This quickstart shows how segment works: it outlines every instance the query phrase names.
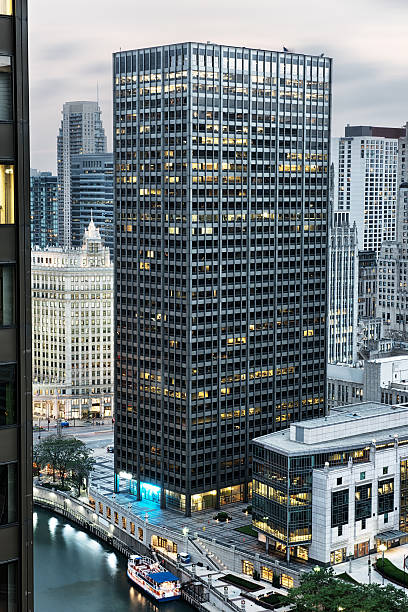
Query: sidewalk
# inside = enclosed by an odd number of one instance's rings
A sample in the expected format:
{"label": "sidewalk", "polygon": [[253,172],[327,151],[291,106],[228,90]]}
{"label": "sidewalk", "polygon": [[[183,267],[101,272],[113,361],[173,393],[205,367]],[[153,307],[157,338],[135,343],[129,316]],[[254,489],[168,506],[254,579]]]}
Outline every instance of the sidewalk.
{"label": "sidewalk", "polygon": [[[369,564],[369,557],[365,556],[351,561],[351,573],[350,570],[350,563],[347,562],[333,566],[334,574],[339,574],[346,572],[354,579],[363,584],[369,584],[369,574],[368,570]],[[403,569],[403,564],[404,556],[408,555],[408,544],[406,544],[395,548],[389,549],[386,551],[384,556],[400,569]],[[371,583],[383,584],[383,578],[372,566],[371,571]],[[381,553],[371,554],[371,564],[375,563],[376,559],[381,557]],[[404,588],[395,584],[384,578],[384,585],[390,584],[399,588]]]}
{"label": "sidewalk", "polygon": [[237,555],[243,557],[247,554],[254,558],[256,554],[268,565],[277,562],[283,574],[285,569],[296,574],[312,569],[310,564],[291,562],[288,567],[284,558],[266,553],[265,545],[258,541],[257,537],[236,531],[236,527],[251,526],[251,515],[245,513],[248,503],[237,503],[222,507],[232,518],[227,522],[217,522],[213,517],[219,512],[213,508],[195,513],[190,517],[185,517],[182,512],[160,508],[159,504],[145,499],[139,501],[124,488],[118,493],[114,494],[113,489],[114,476],[112,455],[100,456],[95,458],[97,463],[93,472],[90,485],[99,494],[115,502],[128,512],[136,516],[142,521],[146,521],[159,532],[161,527],[165,527],[179,535],[187,530],[189,536],[207,557],[222,570],[229,566],[231,547],[235,548]]}
{"label": "sidewalk", "polygon": [[[258,541],[256,537],[248,535],[235,531],[237,527],[251,525],[251,516],[244,513],[249,503],[236,503],[221,508],[233,517],[229,522],[217,522],[212,518],[219,511],[214,509],[205,510],[195,513],[190,517],[185,517],[183,513],[160,508],[158,504],[147,500],[136,501],[135,496],[123,490],[115,495],[115,502],[129,509],[136,515],[144,519],[147,513],[149,523],[159,526],[163,524],[170,528],[180,531],[187,527],[191,536],[196,532],[200,535],[215,539],[226,545],[231,545],[266,556],[264,545]],[[91,485],[97,488],[101,494],[112,498],[113,492],[113,457],[96,457],[97,461],[91,480]]]}

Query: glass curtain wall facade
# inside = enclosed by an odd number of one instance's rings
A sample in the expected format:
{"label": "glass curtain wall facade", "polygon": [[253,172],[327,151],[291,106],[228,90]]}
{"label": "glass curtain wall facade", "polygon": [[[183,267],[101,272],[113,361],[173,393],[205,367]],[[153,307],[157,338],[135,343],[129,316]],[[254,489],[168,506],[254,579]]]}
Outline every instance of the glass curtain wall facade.
{"label": "glass curtain wall facade", "polygon": [[[304,547],[310,545],[312,538],[312,491],[313,469],[324,468],[326,461],[329,466],[348,465],[351,460],[353,464],[368,462],[369,458],[369,446],[355,450],[314,454],[295,457],[272,451],[255,442],[253,446],[253,485],[252,516],[254,528],[273,538],[270,542],[277,552],[299,558],[304,558]],[[338,527],[341,535],[341,526],[348,522],[348,518],[344,490],[332,499],[331,525]],[[371,508],[371,487],[361,486],[356,489],[356,508],[363,519],[369,505]],[[390,484],[384,491],[389,494]]]}
{"label": "glass curtain wall facade", "polygon": [[0,1],[0,610],[6,612],[29,612],[33,610],[32,517],[32,433],[31,405],[30,260],[30,195],[27,35],[27,9],[26,0]]}
{"label": "glass curtain wall facade", "polygon": [[328,184],[331,91],[331,60],[326,58],[206,44],[187,43],[114,54],[114,133],[116,224],[116,310],[117,330],[115,464],[117,473],[126,472],[138,497],[152,486],[161,491],[161,503],[187,511],[248,498],[251,475],[250,439],[287,426],[289,422],[323,415],[325,396],[325,327]]}
{"label": "glass curtain wall facade", "polygon": [[89,101],[79,102],[66,102],[63,106],[61,124],[57,139],[57,164],[58,186],[58,246],[70,248],[72,244],[72,196],[71,173],[71,155],[106,153],[106,137],[101,118],[101,111],[97,102]]}
{"label": "glass curtain wall facade", "polygon": [[104,153],[103,154],[73,155],[71,163],[72,199],[72,247],[82,247],[83,236],[92,219],[100,232],[105,245],[109,247],[111,254],[113,254],[113,153]]}
{"label": "glass curtain wall facade", "polygon": [[32,169],[30,173],[30,192],[31,214],[31,243],[32,247],[37,246],[42,249],[49,247],[56,246],[58,234],[57,176],[52,176],[51,172],[42,172]]}
{"label": "glass curtain wall facade", "polygon": [[403,531],[408,532],[408,459],[402,459],[400,462],[400,529]]}

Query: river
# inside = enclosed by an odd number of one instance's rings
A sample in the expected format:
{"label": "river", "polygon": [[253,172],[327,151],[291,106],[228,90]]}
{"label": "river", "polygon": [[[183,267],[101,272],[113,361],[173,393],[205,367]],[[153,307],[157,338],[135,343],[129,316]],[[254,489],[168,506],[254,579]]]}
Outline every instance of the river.
{"label": "river", "polygon": [[169,602],[159,607],[151,600],[129,584],[126,575],[126,561],[124,557],[64,519],[45,510],[37,508],[34,514],[34,566],[35,588],[35,612],[156,612],[160,609],[164,612],[191,612],[193,608],[181,601]]}

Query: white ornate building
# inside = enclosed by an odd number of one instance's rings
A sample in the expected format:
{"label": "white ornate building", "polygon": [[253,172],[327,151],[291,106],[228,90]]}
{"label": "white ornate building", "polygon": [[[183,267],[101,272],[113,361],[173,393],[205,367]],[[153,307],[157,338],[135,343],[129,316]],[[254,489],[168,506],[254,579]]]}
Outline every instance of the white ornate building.
{"label": "white ornate building", "polygon": [[342,212],[334,211],[329,236],[330,251],[329,284],[328,349],[328,363],[335,363],[354,364],[357,360],[357,326],[358,304],[358,253],[357,230],[355,222],[350,224],[348,211]]}
{"label": "white ornate building", "polygon": [[82,418],[87,415],[101,417],[112,415],[113,399],[113,265],[110,259],[109,248],[105,247],[92,219],[84,236],[83,247],[75,249],[52,248],[32,251],[33,383],[33,416],[44,417]]}

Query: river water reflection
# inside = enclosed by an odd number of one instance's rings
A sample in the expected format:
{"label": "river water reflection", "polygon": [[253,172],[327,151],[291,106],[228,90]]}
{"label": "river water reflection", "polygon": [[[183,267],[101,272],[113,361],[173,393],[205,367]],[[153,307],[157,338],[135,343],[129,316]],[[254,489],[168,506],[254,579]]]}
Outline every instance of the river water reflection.
{"label": "river water reflection", "polygon": [[35,612],[155,612],[159,609],[164,612],[188,612],[194,609],[180,601],[171,602],[158,606],[151,600],[129,584],[126,575],[126,559],[78,528],[43,509],[36,509],[34,516],[34,556],[35,578]]}

